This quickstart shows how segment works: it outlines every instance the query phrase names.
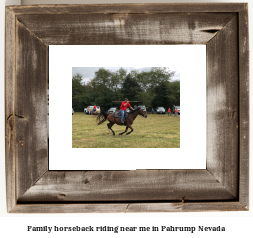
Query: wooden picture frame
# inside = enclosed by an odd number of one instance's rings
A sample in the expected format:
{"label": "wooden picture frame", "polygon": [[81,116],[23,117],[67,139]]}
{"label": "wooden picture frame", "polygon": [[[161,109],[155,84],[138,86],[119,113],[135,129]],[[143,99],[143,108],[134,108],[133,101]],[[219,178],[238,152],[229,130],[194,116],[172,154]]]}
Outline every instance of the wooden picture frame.
{"label": "wooden picture frame", "polygon": [[[249,59],[248,24],[248,5],[243,3],[201,3],[199,4],[135,4],[89,5],[60,5],[14,6],[6,7],[6,107],[5,111],[6,133],[6,170],[7,192],[7,211],[13,213],[33,213],[62,212],[66,213],[89,212],[151,212],[222,211],[247,211],[249,203]],[[147,170],[125,171],[48,171],[48,165],[47,102],[49,45],[60,45],[114,45],[127,44],[131,45],[174,44],[206,44],[207,54],[207,139],[206,170]]]}

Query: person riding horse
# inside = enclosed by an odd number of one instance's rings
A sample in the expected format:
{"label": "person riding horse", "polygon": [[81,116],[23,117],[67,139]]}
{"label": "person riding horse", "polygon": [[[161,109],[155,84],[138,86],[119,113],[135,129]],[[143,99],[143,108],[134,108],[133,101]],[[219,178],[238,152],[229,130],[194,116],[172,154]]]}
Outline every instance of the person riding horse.
{"label": "person riding horse", "polygon": [[122,103],[120,107],[121,117],[121,123],[124,124],[124,115],[127,109],[127,107],[132,108],[130,109],[134,110],[129,103],[128,99],[126,97],[125,99]]}
{"label": "person riding horse", "polygon": [[95,104],[92,110],[92,112],[93,114],[96,110],[96,104]]}
{"label": "person riding horse", "polygon": [[[115,124],[122,126],[124,126],[125,124],[126,128],[125,131],[121,133],[119,133],[119,135],[123,135],[125,132],[127,136],[128,135],[133,132],[133,130],[132,125],[137,116],[139,115],[145,118],[147,118],[147,114],[139,107],[133,110],[134,111],[129,112],[128,117],[126,120],[126,123],[124,124],[121,123],[121,118],[116,117],[115,118],[114,113],[104,112],[105,111],[100,111],[100,113],[97,117],[97,125],[101,125],[103,123],[107,120],[110,122],[107,124],[108,130],[109,128],[108,135],[110,132],[111,131],[115,137],[115,133],[112,129],[112,126]],[[125,106],[126,106],[128,100],[126,98],[125,102],[123,102]],[[131,130],[130,132],[126,133],[128,129],[129,127]]]}

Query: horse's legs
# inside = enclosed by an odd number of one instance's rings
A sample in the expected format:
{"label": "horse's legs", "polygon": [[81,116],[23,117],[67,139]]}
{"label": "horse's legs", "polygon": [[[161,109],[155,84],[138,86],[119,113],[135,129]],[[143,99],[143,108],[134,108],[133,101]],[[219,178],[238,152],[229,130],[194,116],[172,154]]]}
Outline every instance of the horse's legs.
{"label": "horse's legs", "polygon": [[128,128],[128,126],[126,126],[126,128],[124,132],[118,134],[121,135],[122,135],[127,132]]}
{"label": "horse's legs", "polygon": [[107,124],[108,130],[108,136],[110,133],[111,129],[109,127],[110,123]]}
{"label": "horse's legs", "polygon": [[129,132],[125,134],[128,135],[133,132],[133,127],[132,129],[131,125],[128,125],[128,127],[132,130]]}
{"label": "horse's legs", "polygon": [[108,135],[111,129],[111,131],[112,131],[114,136],[115,136],[115,132],[113,131],[111,127],[115,124],[115,122],[111,122],[107,124],[109,130]]}

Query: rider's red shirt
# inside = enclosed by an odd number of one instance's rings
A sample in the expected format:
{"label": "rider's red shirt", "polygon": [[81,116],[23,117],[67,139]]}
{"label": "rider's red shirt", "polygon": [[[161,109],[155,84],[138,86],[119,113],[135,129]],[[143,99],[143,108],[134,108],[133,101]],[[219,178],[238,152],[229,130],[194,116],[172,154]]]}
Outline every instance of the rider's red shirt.
{"label": "rider's red shirt", "polygon": [[124,106],[125,102],[123,101],[120,107],[120,110],[122,110],[126,111],[127,107],[131,107],[131,106],[128,102],[126,106]]}
{"label": "rider's red shirt", "polygon": [[96,106],[94,106],[94,109],[96,109]]}

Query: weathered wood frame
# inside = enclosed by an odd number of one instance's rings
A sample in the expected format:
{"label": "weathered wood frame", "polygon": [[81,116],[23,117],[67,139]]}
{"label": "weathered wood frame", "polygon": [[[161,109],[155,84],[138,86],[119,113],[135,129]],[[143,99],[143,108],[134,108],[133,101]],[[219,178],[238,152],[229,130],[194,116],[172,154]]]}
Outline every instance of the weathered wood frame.
{"label": "weathered wood frame", "polygon": [[[249,202],[249,94],[249,63],[248,18],[247,4],[217,3],[213,4],[171,4],[95,5],[62,5],[18,6],[6,7],[6,149],[7,211],[15,213],[76,212],[150,212],[187,211],[247,211]],[[47,104],[48,70],[48,48],[50,44],[200,44],[207,44],[207,170],[148,170],[126,171],[48,171]]]}

